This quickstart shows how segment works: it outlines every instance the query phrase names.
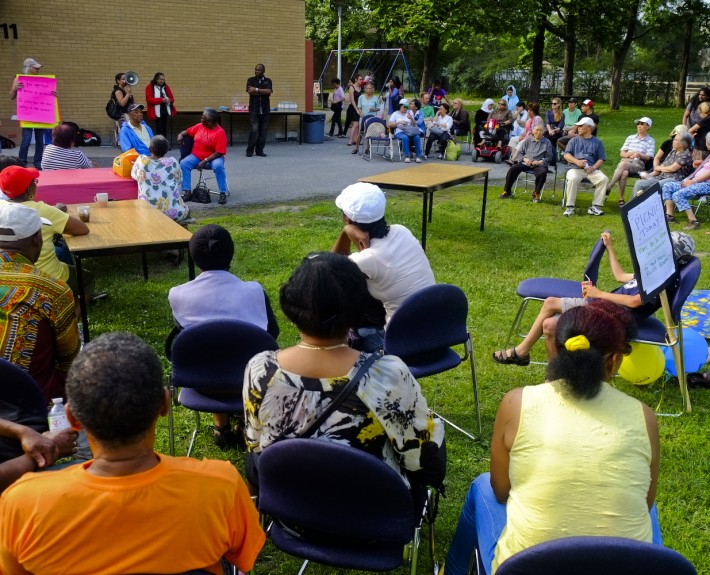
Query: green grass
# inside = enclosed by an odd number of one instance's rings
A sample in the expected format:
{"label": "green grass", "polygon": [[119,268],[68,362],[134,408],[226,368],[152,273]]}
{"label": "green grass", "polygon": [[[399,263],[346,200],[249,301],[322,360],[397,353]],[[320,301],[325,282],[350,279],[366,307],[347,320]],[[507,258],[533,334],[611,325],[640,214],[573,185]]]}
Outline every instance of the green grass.
{"label": "green grass", "polygon": [[[438,281],[460,285],[470,301],[468,324],[473,338],[484,428],[482,440],[474,443],[447,428],[448,463],[447,496],[441,503],[437,530],[438,556],[444,557],[470,480],[488,469],[488,444],[497,407],[503,395],[513,387],[541,383],[545,377],[542,365],[526,368],[499,366],[490,359],[492,351],[502,346],[520,301],[514,289],[526,277],[549,275],[579,279],[591,247],[603,228],[613,231],[621,263],[630,268],[621,221],[615,203],[610,200],[605,217],[561,217],[559,184],[556,199],[547,191],[540,205],[532,205],[529,195],[519,193],[515,200],[499,201],[500,188],[490,187],[485,233],[479,231],[482,186],[468,185],[435,194],[434,221],[429,229],[427,254]],[[687,556],[701,573],[710,573],[710,438],[710,390],[692,390],[693,413],[660,419],[662,448],[660,478],[657,499],[665,543]],[[259,207],[234,213],[216,209],[198,223],[217,223],[229,229],[236,241],[236,254],[231,270],[243,279],[260,280],[276,305],[279,286],[308,251],[329,249],[341,228],[341,216],[331,201]],[[88,267],[96,273],[98,289],[110,292],[110,298],[89,308],[92,335],[114,330],[128,330],[147,340],[162,355],[163,342],[172,325],[167,298],[168,288],[186,281],[186,265],[176,268],[156,255],[149,256],[150,281],[143,281],[139,256],[93,259]],[[447,417],[471,431],[476,427],[469,370],[464,366],[450,372],[422,380],[422,386],[430,404]],[[658,145],[677,122],[677,110],[626,109],[621,112],[603,114],[600,133],[612,158],[625,137],[634,130],[631,120],[645,113],[655,120],[653,133]],[[422,198],[412,193],[388,192],[387,221],[403,224],[419,234]],[[257,573],[295,573],[298,563],[267,544],[257,563]],[[243,471],[243,456],[235,451],[224,453],[213,447],[205,417],[196,448],[197,457],[228,458]],[[633,386],[617,378],[614,385],[654,407],[663,393],[660,383],[645,387]],[[194,416],[180,408],[176,410],[178,451],[184,453]],[[678,388],[672,381],[666,387],[662,402],[666,411],[681,411]],[[276,309],[281,327],[280,345],[285,348],[297,341],[297,332]],[[698,255],[704,260],[710,247],[710,237],[695,231]],[[161,421],[156,449],[167,453],[167,426]],[[609,289],[615,284],[604,262],[598,284]],[[587,207],[592,194],[580,193],[578,205]],[[333,569],[311,565],[310,573],[333,573]],[[704,270],[698,287],[708,287],[709,271]],[[426,572],[429,564],[424,552],[418,572]],[[542,359],[545,351],[539,345],[533,359]]]}

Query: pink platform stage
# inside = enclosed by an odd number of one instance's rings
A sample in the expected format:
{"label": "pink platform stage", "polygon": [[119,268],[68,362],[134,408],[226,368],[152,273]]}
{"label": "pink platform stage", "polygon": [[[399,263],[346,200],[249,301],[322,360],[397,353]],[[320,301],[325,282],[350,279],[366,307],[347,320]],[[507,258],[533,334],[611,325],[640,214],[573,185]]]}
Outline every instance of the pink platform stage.
{"label": "pink platform stage", "polygon": [[107,192],[110,200],[122,200],[137,199],[137,182],[130,178],[122,178],[115,175],[111,168],[92,168],[90,169],[41,171],[37,188],[36,199],[51,205],[61,202],[67,204],[87,203],[92,202],[96,193]]}

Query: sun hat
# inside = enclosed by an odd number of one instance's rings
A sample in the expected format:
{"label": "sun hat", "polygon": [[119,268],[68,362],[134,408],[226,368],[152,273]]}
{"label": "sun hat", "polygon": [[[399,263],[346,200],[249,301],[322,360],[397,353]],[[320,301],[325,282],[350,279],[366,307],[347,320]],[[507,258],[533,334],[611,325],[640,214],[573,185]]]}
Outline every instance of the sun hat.
{"label": "sun hat", "polygon": [[0,188],[7,198],[13,199],[24,194],[27,189],[33,181],[41,175],[36,168],[27,168],[15,165],[9,166],[0,172]]}
{"label": "sun hat", "polygon": [[366,224],[375,222],[383,218],[385,213],[386,200],[383,192],[377,185],[361,182],[345,187],[335,201],[336,206],[343,211],[347,218],[354,222]]}
{"label": "sun hat", "polygon": [[32,236],[40,230],[43,224],[47,225],[51,225],[50,221],[39,216],[36,210],[18,203],[8,202],[0,202],[0,229],[3,230],[0,234],[0,241],[5,242],[15,242]]}

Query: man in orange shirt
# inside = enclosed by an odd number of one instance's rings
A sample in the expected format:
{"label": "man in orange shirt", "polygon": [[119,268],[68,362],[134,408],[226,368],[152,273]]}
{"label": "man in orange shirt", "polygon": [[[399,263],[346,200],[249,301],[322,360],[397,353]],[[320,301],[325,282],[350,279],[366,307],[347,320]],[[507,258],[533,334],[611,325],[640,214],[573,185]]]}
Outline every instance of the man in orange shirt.
{"label": "man in orange shirt", "polygon": [[67,382],[67,418],[74,429],[85,429],[95,459],[60,471],[26,475],[7,489],[0,499],[0,572],[6,575],[70,572],[74,575],[104,575],[120,573],[179,573],[200,569],[219,575],[222,556],[243,571],[250,571],[266,539],[243,479],[230,462],[169,457],[156,453],[153,448],[157,419],[167,412],[170,397],[162,384],[162,367],[154,351],[137,337],[126,333],[109,333],[87,344],[72,365]]}

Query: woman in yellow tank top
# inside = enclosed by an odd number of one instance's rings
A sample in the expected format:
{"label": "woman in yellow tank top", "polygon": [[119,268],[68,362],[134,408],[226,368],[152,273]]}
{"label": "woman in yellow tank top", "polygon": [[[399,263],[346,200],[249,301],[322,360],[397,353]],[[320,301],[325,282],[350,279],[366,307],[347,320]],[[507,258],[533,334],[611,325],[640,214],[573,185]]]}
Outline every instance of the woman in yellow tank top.
{"label": "woman in yellow tank top", "polygon": [[655,415],[651,408],[604,383],[618,370],[624,355],[630,351],[628,342],[635,334],[635,322],[625,309],[608,301],[598,300],[587,306],[574,308],[560,316],[555,340],[558,356],[549,365],[549,383],[510,390],[503,399],[496,418],[491,446],[491,471],[478,477],[469,490],[446,561],[446,575],[468,574],[473,550],[477,547],[483,574],[492,575],[504,560],[527,547],[553,539],[579,535],[616,536],[663,544],[654,503],[659,468],[659,436]]}

